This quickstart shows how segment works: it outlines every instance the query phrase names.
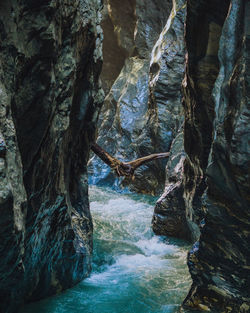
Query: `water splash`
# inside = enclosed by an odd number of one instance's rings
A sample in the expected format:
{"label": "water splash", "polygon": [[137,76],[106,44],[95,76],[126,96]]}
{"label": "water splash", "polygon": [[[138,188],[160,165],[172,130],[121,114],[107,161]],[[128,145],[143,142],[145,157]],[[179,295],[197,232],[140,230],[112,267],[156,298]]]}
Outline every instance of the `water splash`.
{"label": "water splash", "polygon": [[155,237],[150,228],[155,198],[147,196],[118,194],[108,189],[92,186],[90,190],[91,209],[94,225],[94,241],[93,272],[90,277],[75,287],[56,296],[37,303],[26,306],[22,311],[22,313],[98,313],[157,313],[178,312],[181,303],[187,292],[190,285],[190,280],[186,264],[186,254],[189,247],[185,242],[161,237]]}

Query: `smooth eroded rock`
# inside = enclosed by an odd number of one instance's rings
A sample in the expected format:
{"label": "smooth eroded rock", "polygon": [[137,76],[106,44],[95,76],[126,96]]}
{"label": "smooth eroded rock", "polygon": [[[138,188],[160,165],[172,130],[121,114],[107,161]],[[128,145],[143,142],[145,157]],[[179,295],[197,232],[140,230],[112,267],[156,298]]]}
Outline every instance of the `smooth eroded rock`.
{"label": "smooth eroded rock", "polygon": [[[172,142],[181,127],[183,119],[180,90],[181,86],[180,82],[184,75],[184,58],[183,25],[185,17],[185,1],[179,1],[171,13],[172,2],[168,1],[163,4],[158,1],[136,1],[134,18],[137,22],[134,32],[134,42],[133,51],[131,56],[125,60],[125,64],[106,98],[100,117],[99,122],[97,143],[115,157],[124,161],[129,161],[153,153],[169,151]],[[95,156],[91,162],[90,170],[91,182],[103,185],[107,184],[117,188],[127,188],[134,191],[153,194],[160,193],[163,189],[165,178],[165,169],[166,161],[155,161],[144,165],[135,171],[135,180],[117,179],[106,165]],[[123,32],[129,33],[126,29],[120,32],[121,39],[126,36]],[[112,9],[112,4],[109,9],[119,15],[118,8]],[[104,47],[105,45],[105,29],[104,31]]]}
{"label": "smooth eroded rock", "polygon": [[0,268],[0,291],[1,313],[14,312],[23,303],[40,299],[56,293],[77,283],[89,274],[91,266],[92,240],[92,223],[89,209],[86,165],[88,158],[89,146],[94,138],[96,120],[102,97],[98,81],[101,65],[101,45],[102,35],[100,24],[101,1],[43,1],[1,1],[0,32],[1,47],[0,54],[0,107],[1,132],[0,165],[1,185],[0,202],[1,206],[0,229],[0,249],[1,253]]}
{"label": "smooth eroded rock", "polygon": [[[249,312],[250,305],[249,290],[250,283],[249,276],[249,215],[249,159],[250,154],[249,143],[249,97],[250,93],[249,86],[249,25],[250,7],[248,2],[232,0],[230,4],[225,2],[224,23],[218,45],[215,41],[218,35],[212,35],[213,31],[220,28],[215,22],[213,17],[209,31],[206,50],[210,58],[219,45],[218,57],[219,63],[217,78],[213,83],[208,76],[200,81],[196,88],[202,92],[200,99],[205,97],[212,100],[205,105],[192,96],[196,82],[195,78],[198,72],[197,65],[202,62],[195,58],[190,47],[191,55],[189,59],[189,78],[186,87],[186,94],[185,98],[187,115],[191,108],[202,111],[202,106],[209,112],[210,108],[209,104],[213,103],[215,108],[210,110],[215,118],[211,122],[211,146],[208,151],[208,143],[201,138],[209,138],[207,125],[204,121],[205,116],[201,117],[195,113],[196,127],[189,128],[195,122],[186,116],[186,134],[194,138],[194,134],[199,135],[200,141],[196,144],[197,148],[195,154],[191,147],[190,142],[186,138],[185,146],[190,159],[189,164],[195,170],[199,164],[206,167],[207,183],[208,187],[203,197],[204,213],[205,217],[200,239],[189,253],[188,263],[193,282],[192,287],[184,303],[186,305],[197,308],[206,307],[211,310],[215,309],[221,312]],[[190,14],[187,18],[190,24],[187,28],[187,39],[194,35],[193,23],[195,19],[192,13],[201,14],[204,9],[208,20],[207,6],[201,3],[197,6],[190,2]],[[223,5],[218,1],[213,4],[217,13],[222,12]],[[193,191],[194,183],[188,191],[186,187],[186,196],[191,199],[190,195]],[[191,179],[186,170],[186,182]],[[202,65],[203,70],[209,67]],[[207,86],[211,86],[208,93]]]}

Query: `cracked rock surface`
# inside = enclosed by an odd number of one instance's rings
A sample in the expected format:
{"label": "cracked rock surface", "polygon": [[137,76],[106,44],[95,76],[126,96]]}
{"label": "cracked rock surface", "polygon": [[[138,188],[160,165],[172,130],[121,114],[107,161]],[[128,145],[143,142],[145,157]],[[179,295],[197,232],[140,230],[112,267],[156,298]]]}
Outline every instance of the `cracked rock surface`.
{"label": "cracked rock surface", "polygon": [[91,267],[92,239],[92,224],[88,200],[86,163],[88,159],[89,147],[94,138],[96,120],[102,96],[98,81],[101,65],[101,48],[102,32],[100,26],[101,1],[59,1],[55,0],[27,1],[5,1],[0,2],[0,126],[0,171],[1,179],[0,206],[1,210],[0,225],[0,249],[1,253],[0,266],[0,313],[14,312],[23,303],[43,298],[56,293],[75,284],[88,275]]}
{"label": "cracked rock surface", "polygon": [[[250,308],[249,288],[250,284],[249,261],[250,252],[249,247],[249,208],[250,204],[249,193],[249,162],[250,158],[249,139],[250,130],[249,125],[250,101],[249,76],[250,56],[250,37],[249,26],[250,6],[247,1],[212,1],[206,4],[202,1],[190,1],[188,7],[186,36],[188,55],[186,73],[185,96],[184,102],[185,110],[184,144],[188,157],[184,166],[185,186],[184,196],[186,203],[187,219],[197,222],[202,218],[200,239],[189,253],[188,262],[193,284],[184,304],[198,309],[215,310],[222,312],[249,312]],[[202,19],[203,30],[203,44],[197,49],[196,40],[202,43],[202,39],[195,36],[198,22],[197,15]],[[202,186],[203,176],[207,177],[206,184]]]}
{"label": "cracked rock surface", "polygon": [[[104,27],[104,63],[108,59],[108,65],[117,62],[117,57],[111,59],[112,53],[111,46],[106,45],[106,41],[116,37],[116,49],[120,48],[120,72],[118,76],[113,75],[113,84],[111,80],[112,67],[103,68],[102,76],[105,86],[111,83],[112,87],[108,92],[99,119],[97,143],[115,157],[124,161],[129,161],[149,154],[169,151],[173,140],[180,130],[183,122],[183,115],[181,101],[181,81],[184,76],[184,43],[183,39],[184,33],[183,25],[185,17],[185,1],[127,1],[126,11],[121,11],[120,7],[115,6],[115,1],[108,1],[108,15],[114,26],[113,33]],[[109,185],[119,189],[124,187],[137,192],[153,194],[158,194],[163,190],[165,178],[165,169],[166,161],[154,161],[136,169],[134,181],[123,179],[117,179],[110,170],[95,156],[91,162],[89,174],[91,183],[103,185]],[[123,26],[125,15],[130,22]]]}

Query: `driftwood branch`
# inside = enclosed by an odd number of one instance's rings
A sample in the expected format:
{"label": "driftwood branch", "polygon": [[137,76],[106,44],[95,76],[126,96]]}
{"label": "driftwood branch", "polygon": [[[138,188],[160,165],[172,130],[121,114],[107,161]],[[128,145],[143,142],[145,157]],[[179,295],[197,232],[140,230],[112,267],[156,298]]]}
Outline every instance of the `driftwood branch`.
{"label": "driftwood branch", "polygon": [[133,177],[134,173],[135,170],[142,165],[151,161],[154,160],[168,157],[169,153],[168,152],[164,153],[159,153],[153,154],[128,162],[123,162],[117,159],[112,156],[98,145],[95,142],[91,147],[92,151],[99,157],[110,167],[114,170],[117,175],[120,176]]}

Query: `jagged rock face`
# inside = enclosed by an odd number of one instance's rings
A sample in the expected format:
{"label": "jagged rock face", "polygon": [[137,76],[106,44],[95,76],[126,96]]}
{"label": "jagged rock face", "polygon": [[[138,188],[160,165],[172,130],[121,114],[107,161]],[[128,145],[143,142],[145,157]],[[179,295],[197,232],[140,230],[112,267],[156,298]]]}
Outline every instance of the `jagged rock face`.
{"label": "jagged rock face", "polygon": [[[184,75],[184,54],[183,27],[185,16],[185,1],[174,2],[173,9],[167,23],[166,22],[173,1],[167,1],[163,4],[158,1],[136,1],[135,9],[136,26],[133,44],[127,45],[127,54],[131,56],[125,60],[125,64],[107,96],[101,113],[97,143],[117,158],[127,161],[153,153],[169,151],[172,142],[179,130],[183,120],[181,100],[181,81]],[[125,186],[136,191],[154,194],[163,190],[165,177],[164,168],[167,161],[156,161],[143,166],[136,170],[134,180],[117,180],[107,167],[95,157],[92,161],[90,169],[91,182],[101,184],[109,184],[115,186]],[[161,32],[161,26],[167,24]]]}
{"label": "jagged rock face", "polygon": [[[168,235],[182,238],[194,241],[198,239],[200,234],[199,226],[203,221],[204,213],[202,210],[202,202],[201,197],[206,187],[204,171],[206,170],[208,155],[211,147],[214,115],[214,105],[212,97],[212,91],[219,69],[218,56],[217,56],[221,31],[228,5],[225,3],[221,6],[216,14],[213,13],[216,6],[216,1],[212,2],[206,6],[201,2],[199,3],[190,1],[188,8],[190,17],[187,21],[187,29],[191,29],[186,35],[186,42],[188,53],[188,72],[184,84],[190,84],[184,91],[186,94],[186,100],[184,103],[185,119],[184,130],[184,144],[187,155],[179,160],[179,171],[185,170],[186,175],[178,174],[173,182],[168,177],[172,170],[171,166],[176,163],[169,162],[167,166],[165,191],[157,203],[154,214],[152,223],[155,233],[161,235]],[[183,75],[179,75],[173,87],[168,84],[165,88],[163,95],[163,99],[167,98],[169,93],[178,91],[178,96],[175,103],[179,103],[182,96],[181,87]],[[184,68],[184,58],[185,50],[183,42],[181,50],[179,48],[178,59],[174,58],[172,62],[175,66],[173,67],[169,60],[164,64],[171,69],[178,66]],[[178,12],[176,22],[173,26],[174,30],[178,27],[182,31],[178,33],[180,41],[184,41],[184,25],[185,17],[178,19]],[[178,143],[179,150],[176,156],[183,153],[184,147]],[[167,124],[163,122],[163,128],[167,129],[171,123],[169,120]],[[174,45],[170,45],[170,49],[177,50]],[[152,95],[152,99],[157,98],[157,93]],[[176,151],[175,142],[173,142],[173,151]],[[198,8],[201,8],[198,13]]]}
{"label": "jagged rock face", "polygon": [[133,54],[134,46],[134,39],[133,34],[135,27],[136,20],[135,17],[135,1],[119,1],[106,0],[104,3],[104,7],[102,11],[102,27],[104,35],[103,48],[103,65],[101,75],[102,86],[106,94],[108,93],[114,82],[120,73],[126,59]]}
{"label": "jagged rock face", "polygon": [[88,159],[89,146],[94,137],[97,112],[102,100],[102,93],[99,87],[98,78],[101,66],[101,54],[100,1],[20,1],[1,1],[0,32],[1,43],[0,58],[0,118],[1,122],[0,151],[1,192],[0,243],[1,256],[0,265],[0,312],[16,312],[16,308],[23,303],[43,298],[75,284],[88,275],[90,268],[92,245],[92,225],[88,201],[86,163]]}
{"label": "jagged rock face", "polygon": [[[189,306],[208,309],[216,308],[221,312],[249,312],[250,308],[249,289],[250,284],[249,261],[249,166],[249,108],[249,97],[250,35],[249,28],[250,7],[249,2],[232,0],[223,2],[219,1],[206,2],[200,1],[189,1],[187,23],[188,60],[185,93],[185,108],[186,112],[185,133],[185,148],[189,158],[185,171],[186,182],[185,189],[186,202],[192,204],[199,182],[203,180],[196,177],[203,174],[206,168],[208,189],[203,198],[204,212],[189,204],[189,214],[196,216],[197,221],[201,211],[205,217],[205,223],[201,230],[201,236],[189,255],[188,264],[193,281],[193,285],[187,298],[185,304]],[[203,34],[204,44],[197,50],[194,40],[199,40],[195,37],[197,26],[197,15],[201,18],[202,24],[207,21],[207,33]],[[213,16],[208,13],[213,12]]]}
{"label": "jagged rock face", "polygon": [[185,202],[183,196],[184,189],[183,186],[183,166],[186,156],[184,149],[183,133],[181,130],[180,132],[173,141],[170,151],[170,156],[166,168],[166,183],[164,192],[158,200],[155,207],[152,222],[152,228],[155,234],[160,235],[182,238],[189,239],[191,240],[191,234],[187,223],[185,211]]}
{"label": "jagged rock face", "polygon": [[156,41],[157,40],[167,21],[170,12],[172,8],[172,1],[152,0],[136,0],[136,17],[137,15],[136,26],[134,36],[136,50],[138,54],[141,58],[151,58],[151,53]]}
{"label": "jagged rock face", "polygon": [[[170,156],[166,168],[166,173],[165,190],[156,205],[152,221],[153,231],[157,234],[178,237],[187,239],[193,235],[190,231],[186,220],[185,207],[185,203],[183,197],[183,164],[186,157],[184,150],[183,135],[183,127],[184,114],[182,108],[182,98],[181,85],[184,77],[185,61],[184,26],[186,15],[186,1],[175,1],[171,15],[172,19],[168,23],[159,39],[158,43],[155,47],[154,54],[151,64],[150,94],[152,109],[159,107],[161,113],[158,118],[160,122],[159,127],[163,138],[170,137],[173,141],[170,150]],[[159,50],[164,52],[161,54],[158,53]],[[162,45],[164,49],[159,48]]]}
{"label": "jagged rock face", "polygon": [[[186,34],[186,41],[188,53],[187,62],[187,72],[184,84],[184,94],[185,98],[184,105],[185,113],[184,136],[184,146],[188,156],[185,162],[184,192],[185,204],[187,208],[187,219],[191,225],[200,224],[204,216],[201,197],[206,187],[205,178],[205,172],[211,147],[212,140],[214,113],[214,101],[212,96],[212,92],[219,70],[218,51],[221,32],[224,21],[228,10],[229,2],[225,1],[221,4],[217,1],[213,1],[206,5],[201,1],[195,3],[191,1],[188,7],[188,11],[189,15],[187,19]],[[199,32],[195,31],[200,28]]]}
{"label": "jagged rock face", "polygon": [[104,62],[101,77],[103,87],[107,95],[115,80],[119,75],[124,65],[126,59],[130,57],[137,56],[141,58],[149,59],[151,54],[152,49],[157,39],[165,24],[173,2],[169,0],[164,3],[160,0],[127,0],[123,1],[109,0],[104,0],[104,8],[102,12],[103,17],[102,26],[104,34],[103,53]]}
{"label": "jagged rock face", "polygon": [[[132,160],[138,158],[138,156],[146,155],[152,153],[152,142],[149,133],[147,113],[147,109],[148,95],[147,91],[149,62],[138,57],[134,57],[127,60],[123,69],[114,84],[109,94],[106,98],[104,104],[105,108],[100,117],[100,126],[98,129],[98,136],[97,143],[114,156],[122,160]],[[91,172],[91,182],[101,184],[106,184],[115,185],[121,183],[111,171],[111,169],[96,157],[92,161]],[[136,171],[135,180],[132,186],[138,186],[138,190],[146,192],[151,190],[147,184],[147,180],[151,178],[146,172],[147,167],[144,166]],[[156,178],[151,184],[157,184]],[[126,180],[122,180],[123,184],[126,184]],[[142,181],[138,180],[140,176]]]}

